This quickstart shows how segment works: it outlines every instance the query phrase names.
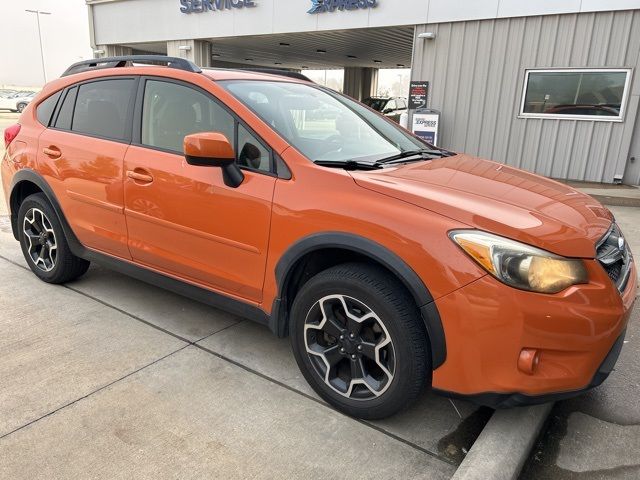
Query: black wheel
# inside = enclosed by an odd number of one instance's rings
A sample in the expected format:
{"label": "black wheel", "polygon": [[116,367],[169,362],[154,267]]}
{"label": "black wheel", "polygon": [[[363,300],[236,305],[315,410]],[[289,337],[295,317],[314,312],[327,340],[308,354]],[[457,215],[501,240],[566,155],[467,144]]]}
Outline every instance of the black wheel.
{"label": "black wheel", "polygon": [[336,266],[317,274],[303,286],[294,301],[290,316],[290,333],[294,354],[299,367],[311,387],[327,402],[351,416],[367,419],[380,419],[391,415],[409,406],[420,394],[425,386],[431,382],[431,363],[426,331],[419,311],[413,299],[398,280],[383,269],[368,264],[350,263]]}
{"label": "black wheel", "polygon": [[17,112],[22,113],[26,107],[28,105],[24,103],[19,103],[17,106]]}
{"label": "black wheel", "polygon": [[67,282],[79,277],[85,273],[89,267],[90,262],[72,255],[57,216],[43,193],[29,195],[22,203],[18,213],[18,225],[20,242],[24,256],[31,270],[42,280],[48,283],[58,284]]}

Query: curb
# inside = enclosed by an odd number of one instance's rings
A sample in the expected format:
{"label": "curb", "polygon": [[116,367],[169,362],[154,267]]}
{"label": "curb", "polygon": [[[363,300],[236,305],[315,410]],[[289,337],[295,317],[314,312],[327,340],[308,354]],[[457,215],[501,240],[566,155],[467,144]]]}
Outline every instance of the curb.
{"label": "curb", "polygon": [[523,408],[514,408],[496,411],[489,421],[454,475],[451,480],[513,480],[517,478],[553,406],[553,402],[552,403]]}

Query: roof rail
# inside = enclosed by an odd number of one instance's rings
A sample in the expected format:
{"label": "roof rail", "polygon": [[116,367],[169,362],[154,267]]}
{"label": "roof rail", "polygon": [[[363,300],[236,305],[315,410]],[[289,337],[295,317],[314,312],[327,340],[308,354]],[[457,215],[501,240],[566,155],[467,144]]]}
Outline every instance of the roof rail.
{"label": "roof rail", "polygon": [[274,68],[262,67],[243,67],[238,69],[240,70],[249,71],[259,73],[278,75],[297,79],[307,81],[313,83],[315,83],[302,73],[290,70]]}
{"label": "roof rail", "polygon": [[61,75],[62,77],[73,74],[93,70],[107,68],[114,68],[130,66],[135,63],[141,64],[158,65],[165,65],[169,68],[173,68],[200,74],[202,70],[192,62],[183,58],[165,56],[161,55],[128,55],[122,56],[106,57],[80,61],[73,64]]}

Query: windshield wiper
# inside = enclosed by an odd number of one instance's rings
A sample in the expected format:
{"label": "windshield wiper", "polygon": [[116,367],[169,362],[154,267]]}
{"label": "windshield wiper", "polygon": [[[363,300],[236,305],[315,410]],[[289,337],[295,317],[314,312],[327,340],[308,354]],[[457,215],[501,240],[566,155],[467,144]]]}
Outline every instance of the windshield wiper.
{"label": "windshield wiper", "polygon": [[407,158],[417,156],[421,156],[421,160],[430,157],[428,156],[447,157],[453,155],[452,153],[445,150],[437,149],[418,149],[414,150],[409,150],[403,151],[398,154],[387,157],[377,161],[376,163],[381,164],[388,164],[399,163],[403,162]]}
{"label": "windshield wiper", "polygon": [[317,165],[338,168],[342,168],[346,170],[375,170],[383,167],[377,162],[374,163],[360,162],[353,160],[336,161],[324,160],[318,160],[314,162]]}

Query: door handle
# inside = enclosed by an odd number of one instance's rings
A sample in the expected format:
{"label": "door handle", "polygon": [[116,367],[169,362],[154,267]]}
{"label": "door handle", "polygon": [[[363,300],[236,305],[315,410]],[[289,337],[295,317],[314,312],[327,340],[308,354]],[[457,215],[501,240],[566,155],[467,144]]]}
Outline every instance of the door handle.
{"label": "door handle", "polygon": [[47,147],[43,148],[43,153],[48,156],[52,158],[59,158],[62,154],[60,150],[58,148],[54,146],[49,146],[51,147]]}
{"label": "door handle", "polygon": [[135,181],[135,182],[144,184],[148,184],[153,182],[153,176],[144,170],[140,169],[133,170],[129,170],[126,172],[128,177]]}

